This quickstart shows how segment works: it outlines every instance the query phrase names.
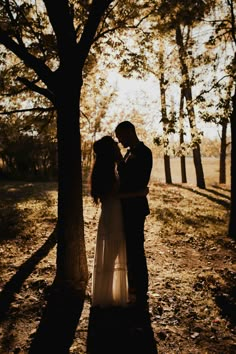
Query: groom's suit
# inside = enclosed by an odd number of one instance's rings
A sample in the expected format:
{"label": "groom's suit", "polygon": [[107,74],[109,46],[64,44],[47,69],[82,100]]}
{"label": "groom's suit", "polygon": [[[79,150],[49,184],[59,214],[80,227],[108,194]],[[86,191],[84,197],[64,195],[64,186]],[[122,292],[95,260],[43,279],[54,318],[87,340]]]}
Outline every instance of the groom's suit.
{"label": "groom's suit", "polygon": [[[137,302],[137,304],[143,305],[147,301],[148,281],[148,273],[144,245],[144,225],[146,216],[150,213],[147,197],[145,196],[140,196],[124,199],[122,199],[122,204],[127,250],[128,276],[130,289],[135,290]],[[128,150],[122,162],[118,166],[118,171],[120,179],[120,189],[121,193],[137,192],[145,189],[149,182],[153,162],[152,157],[152,152],[143,142],[139,142],[133,149]]]}

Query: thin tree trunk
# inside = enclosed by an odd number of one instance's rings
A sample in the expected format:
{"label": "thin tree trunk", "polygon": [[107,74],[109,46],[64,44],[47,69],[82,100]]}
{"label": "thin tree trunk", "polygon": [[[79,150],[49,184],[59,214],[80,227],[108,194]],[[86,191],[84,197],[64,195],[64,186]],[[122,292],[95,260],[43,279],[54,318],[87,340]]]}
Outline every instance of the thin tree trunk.
{"label": "thin tree trunk", "polygon": [[[180,128],[179,130],[180,146],[184,143],[184,123],[183,125],[184,115],[183,109],[184,103],[184,99],[183,90],[181,89],[180,103],[179,114],[179,122]],[[186,167],[185,154],[184,156],[181,152],[180,160],[181,168],[181,175],[182,183],[187,183]]]}
{"label": "thin tree trunk", "polygon": [[[183,91],[186,101],[189,120],[191,130],[192,138],[195,139],[196,122],[194,108],[192,102],[192,92],[188,69],[186,62],[187,56],[183,41],[183,39],[180,26],[176,26],[176,42],[179,48],[179,55],[181,66],[181,70],[183,82]],[[202,164],[201,159],[200,145],[196,140],[193,150],[193,157],[196,174],[197,184],[199,188],[205,189],[205,182]]]}
{"label": "thin tree trunk", "polygon": [[226,182],[226,142],[227,124],[228,124],[227,120],[223,120],[222,125],[221,146],[220,144],[220,168],[219,183],[221,184],[225,184]]}
{"label": "thin tree trunk", "polygon": [[166,154],[164,156],[164,163],[165,171],[166,183],[168,184],[172,184],[171,172],[170,165],[170,156]]}
{"label": "thin tree trunk", "polygon": [[164,73],[163,46],[161,42],[160,47],[159,57],[160,69],[160,84],[161,104],[161,108],[162,120],[164,136],[165,140],[164,145],[164,164],[166,183],[168,184],[172,184],[171,172],[170,161],[170,157],[167,152],[169,143],[168,136],[168,122],[166,104],[166,93],[165,80]]}

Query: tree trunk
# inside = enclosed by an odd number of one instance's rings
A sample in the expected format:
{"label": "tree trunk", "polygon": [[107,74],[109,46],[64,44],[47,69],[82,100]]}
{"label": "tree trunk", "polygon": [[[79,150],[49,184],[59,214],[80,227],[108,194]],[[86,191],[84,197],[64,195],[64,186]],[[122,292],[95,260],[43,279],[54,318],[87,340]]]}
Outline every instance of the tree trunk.
{"label": "tree trunk", "polygon": [[[183,39],[180,26],[176,26],[176,42],[179,48],[179,55],[181,67],[181,72],[183,81],[182,85],[184,94],[186,101],[188,114],[192,137],[195,141],[196,127],[196,122],[194,109],[192,101],[192,92],[191,85],[188,68],[186,62],[187,56],[183,41]],[[205,182],[202,164],[201,160],[200,145],[197,140],[194,142],[193,155],[194,164],[196,173],[197,185],[200,188],[205,189]]]}
{"label": "tree trunk", "polygon": [[187,183],[186,167],[186,161],[185,156],[181,156],[180,158],[181,168],[181,173],[182,183]]}
{"label": "tree trunk", "polygon": [[231,116],[230,122],[231,126],[231,204],[230,215],[229,224],[228,235],[234,239],[236,239],[236,216],[235,218],[236,212],[236,172],[234,167],[233,166],[233,161],[235,161],[236,157],[236,144],[235,146],[236,138],[236,84],[235,86],[235,91],[234,95],[232,99],[233,106],[233,110]]}
{"label": "tree trunk", "polygon": [[[180,146],[184,143],[184,123],[183,125],[184,115],[183,109],[184,103],[184,96],[182,88],[181,91],[180,101],[179,116],[179,122],[180,128],[179,130]],[[181,151],[180,161],[181,167],[181,175],[182,183],[187,183],[186,166],[185,156],[184,156]]]}
{"label": "tree trunk", "polygon": [[166,183],[168,184],[172,184],[171,172],[170,165],[170,156],[166,154],[164,154],[164,165],[165,171]]}
{"label": "tree trunk", "polygon": [[227,120],[223,120],[222,125],[222,132],[220,150],[220,168],[219,183],[221,184],[225,184],[226,182],[226,148],[227,124]]}
{"label": "tree trunk", "polygon": [[195,148],[193,150],[193,157],[196,173],[197,182],[197,186],[200,188],[205,189],[205,183],[203,171],[202,163],[201,159],[200,146],[198,143]]}
{"label": "tree trunk", "polygon": [[[79,94],[67,94],[63,88],[59,95],[58,106],[58,168],[59,172],[58,187],[58,237],[57,260],[57,271],[55,281],[55,286],[70,288],[77,292],[84,297],[88,279],[88,273],[85,246],[84,233],[82,186],[81,140],[79,125]],[[60,100],[61,95],[64,99]]]}
{"label": "tree trunk", "polygon": [[163,47],[162,42],[160,42],[159,60],[160,66],[160,84],[161,106],[161,112],[162,118],[161,120],[163,125],[164,139],[164,163],[165,173],[166,183],[168,184],[172,184],[171,172],[170,161],[170,157],[166,151],[167,150],[168,150],[169,143],[168,134],[168,121],[166,105],[166,88],[164,72]]}
{"label": "tree trunk", "polygon": [[58,211],[57,234],[57,261],[56,275],[48,297],[47,305],[44,309],[40,323],[30,348],[29,354],[53,353],[64,354],[68,354],[74,338],[74,334],[78,324],[83,308],[88,278],[88,273],[85,246],[84,233],[82,186],[81,143],[79,125],[79,100],[81,85],[80,85],[78,94],[78,83],[73,87],[71,82],[64,82],[64,85],[58,85],[56,98],[57,120],[58,150]]}

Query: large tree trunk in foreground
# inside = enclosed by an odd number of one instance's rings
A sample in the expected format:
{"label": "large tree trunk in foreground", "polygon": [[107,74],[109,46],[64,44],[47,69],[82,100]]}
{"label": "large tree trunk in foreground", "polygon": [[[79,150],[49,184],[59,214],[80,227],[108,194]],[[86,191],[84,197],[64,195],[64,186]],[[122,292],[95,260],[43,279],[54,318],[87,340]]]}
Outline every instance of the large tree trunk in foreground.
{"label": "large tree trunk in foreground", "polygon": [[84,236],[83,204],[82,191],[82,176],[81,153],[81,140],[79,128],[79,95],[74,94],[74,98],[68,95],[67,99],[65,98],[66,92],[62,92],[64,100],[58,103],[58,161],[59,169],[58,192],[58,238],[57,261],[57,272],[55,280],[55,286],[61,286],[70,288],[84,296],[87,284],[88,275]]}
{"label": "large tree trunk in foreground", "polygon": [[58,212],[57,235],[57,260],[56,275],[38,328],[35,337],[31,343],[30,354],[48,353],[67,354],[73,342],[75,332],[82,312],[87,284],[88,278],[88,273],[85,246],[83,212],[82,183],[81,146],[79,124],[79,100],[80,90],[68,82],[67,89],[65,90],[61,88],[57,96],[56,105],[58,117],[57,121],[58,129],[58,165],[59,169],[58,184]]}
{"label": "large tree trunk in foreground", "polygon": [[236,212],[236,174],[235,167],[233,167],[233,161],[235,161],[236,157],[236,143],[235,145],[236,139],[236,84],[235,86],[235,92],[232,100],[233,104],[233,109],[230,122],[231,122],[231,204],[230,215],[229,226],[228,235],[233,238],[236,239],[236,216],[235,218]]}

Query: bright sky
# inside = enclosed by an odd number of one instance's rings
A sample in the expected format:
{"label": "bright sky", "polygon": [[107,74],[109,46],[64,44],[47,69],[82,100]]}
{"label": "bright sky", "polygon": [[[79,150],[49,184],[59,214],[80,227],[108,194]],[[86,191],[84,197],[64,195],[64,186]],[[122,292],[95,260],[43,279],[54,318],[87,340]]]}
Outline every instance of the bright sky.
{"label": "bright sky", "polygon": [[[160,89],[158,80],[152,75],[147,81],[141,80],[124,78],[119,74],[113,71],[108,75],[108,80],[111,85],[115,87],[118,93],[116,100],[109,109],[106,116],[111,116],[115,115],[122,120],[126,118],[130,118],[134,109],[142,116],[145,122],[145,128],[155,136],[156,132],[161,133],[162,131],[162,123],[160,123],[161,116],[160,111],[160,97],[159,93]],[[198,130],[204,129],[204,135],[210,138],[219,138],[220,129],[216,125],[212,124],[198,123]],[[174,100],[178,100],[178,97],[174,97]]]}

